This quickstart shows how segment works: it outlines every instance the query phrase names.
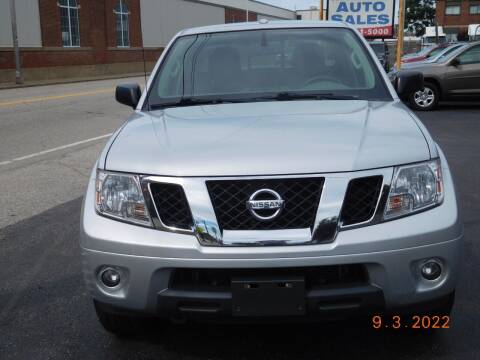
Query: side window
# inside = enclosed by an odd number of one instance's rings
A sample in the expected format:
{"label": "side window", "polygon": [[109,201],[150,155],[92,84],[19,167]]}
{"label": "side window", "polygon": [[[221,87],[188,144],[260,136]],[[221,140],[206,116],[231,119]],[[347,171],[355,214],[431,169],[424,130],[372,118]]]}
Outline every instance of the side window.
{"label": "side window", "polygon": [[458,60],[461,65],[474,64],[480,64],[480,45],[471,48],[462,54],[457,57]]}

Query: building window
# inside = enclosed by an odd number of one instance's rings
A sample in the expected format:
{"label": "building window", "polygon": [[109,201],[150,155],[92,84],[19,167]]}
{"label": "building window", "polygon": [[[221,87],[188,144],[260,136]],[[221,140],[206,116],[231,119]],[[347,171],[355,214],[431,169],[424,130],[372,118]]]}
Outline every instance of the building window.
{"label": "building window", "polygon": [[116,19],[116,43],[117,47],[130,47],[129,36],[129,20],[128,22],[129,13],[128,8],[124,0],[118,0],[115,8],[114,12]]}
{"label": "building window", "polygon": [[471,4],[469,10],[470,14],[475,15],[479,15],[480,13],[480,4]]}
{"label": "building window", "polygon": [[80,47],[79,18],[79,7],[76,0],[59,0],[58,5],[60,9],[61,31],[62,39],[62,43],[63,47]]}
{"label": "building window", "polygon": [[447,3],[445,10],[445,14],[448,15],[460,15],[461,13],[461,6],[459,3],[455,4],[449,4]]}

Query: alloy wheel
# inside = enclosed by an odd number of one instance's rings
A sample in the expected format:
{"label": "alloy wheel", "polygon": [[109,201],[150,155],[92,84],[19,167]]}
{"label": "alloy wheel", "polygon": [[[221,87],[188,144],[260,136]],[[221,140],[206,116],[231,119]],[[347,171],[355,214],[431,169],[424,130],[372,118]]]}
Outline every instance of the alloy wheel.
{"label": "alloy wheel", "polygon": [[431,106],[434,103],[435,99],[435,95],[434,91],[430,88],[426,87],[422,90],[416,91],[414,94],[414,100],[416,104],[417,105],[422,108],[427,108]]}

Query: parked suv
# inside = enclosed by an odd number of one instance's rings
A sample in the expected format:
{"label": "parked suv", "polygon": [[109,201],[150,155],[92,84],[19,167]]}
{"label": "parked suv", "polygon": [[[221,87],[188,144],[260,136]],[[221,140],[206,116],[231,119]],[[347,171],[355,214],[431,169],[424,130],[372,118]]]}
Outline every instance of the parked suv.
{"label": "parked suv", "polygon": [[191,29],[180,32],[167,47],[156,66],[142,95],[138,85],[118,86],[115,98],[136,110],[108,142],[93,169],[83,203],[80,238],[84,278],[100,320],[107,330],[121,334],[132,330],[137,314],[177,320],[246,319],[273,318],[327,319],[393,311],[434,311],[447,316],[452,306],[459,269],[463,230],[457,209],[456,196],[447,160],[422,123],[399,99],[424,83],[420,73],[399,73],[394,89],[367,42],[350,25],[334,22],[266,22],[223,25]]}
{"label": "parked suv", "polygon": [[[453,52],[449,52],[431,62],[419,63],[412,64],[408,66],[408,70],[422,73],[424,77],[425,81],[424,87],[415,89],[409,97],[409,102],[413,109],[423,111],[434,110],[440,101],[464,100],[471,101],[476,101],[480,100],[480,42],[475,42],[461,46]],[[397,76],[395,71],[388,75],[393,79]]]}

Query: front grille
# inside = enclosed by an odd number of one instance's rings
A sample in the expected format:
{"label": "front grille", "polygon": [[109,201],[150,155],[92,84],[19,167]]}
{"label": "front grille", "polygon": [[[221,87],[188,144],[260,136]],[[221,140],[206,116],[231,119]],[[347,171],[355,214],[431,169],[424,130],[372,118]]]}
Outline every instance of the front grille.
{"label": "front grille", "polygon": [[365,284],[369,282],[368,273],[364,265],[360,264],[352,264],[350,265],[342,265],[311,267],[290,268],[236,269],[174,269],[170,279],[169,288],[175,290],[202,291],[230,291],[232,278],[268,278],[301,277],[305,279],[305,285],[307,290],[317,289],[325,287],[360,284]]}
{"label": "front grille", "polygon": [[354,179],[349,182],[341,214],[341,221],[342,225],[353,225],[367,221],[373,217],[381,190],[383,180],[383,176],[372,176],[370,177],[366,177]]}
{"label": "front grille", "polygon": [[[207,186],[217,219],[219,225],[222,230],[275,230],[312,228],[313,226],[324,182],[324,178],[294,178],[290,179],[226,180],[206,181]],[[283,211],[274,219],[267,221],[263,221],[256,219],[247,208],[247,202],[254,193],[262,189],[269,189],[278,193],[285,202]],[[266,198],[260,200],[271,200]]]}
{"label": "front grille", "polygon": [[161,220],[165,226],[183,229],[191,230],[193,223],[191,212],[183,189],[180,185],[164,183],[151,183],[150,187],[154,202]]}

